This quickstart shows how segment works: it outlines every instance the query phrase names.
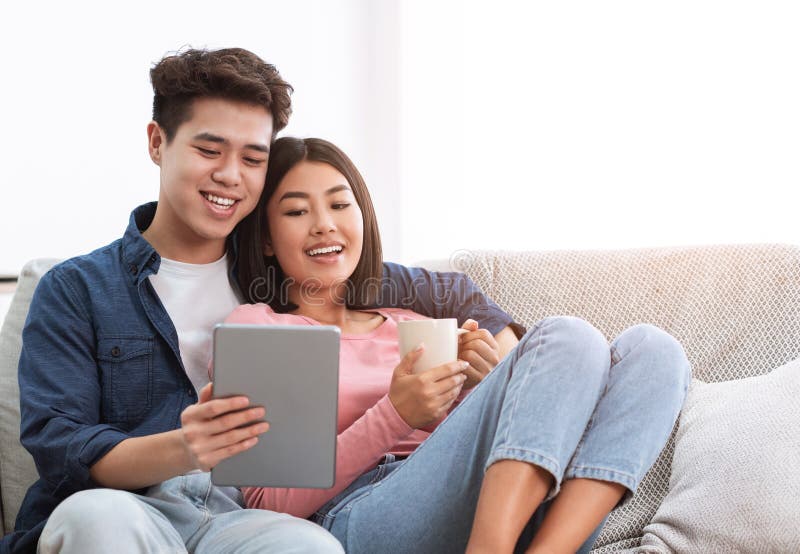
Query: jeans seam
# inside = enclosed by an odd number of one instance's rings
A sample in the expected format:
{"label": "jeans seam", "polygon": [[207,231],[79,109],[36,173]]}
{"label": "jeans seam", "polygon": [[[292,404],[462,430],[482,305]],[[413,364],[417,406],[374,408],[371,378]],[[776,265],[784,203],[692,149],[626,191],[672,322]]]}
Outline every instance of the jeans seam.
{"label": "jeans seam", "polygon": [[[514,399],[509,416],[509,421],[513,423],[515,414],[519,403],[519,397],[522,390],[526,390],[524,386],[527,380],[531,375],[532,371],[527,371],[523,377],[522,375],[522,382],[518,388],[518,392]],[[540,348],[542,346],[545,324],[542,324],[538,330],[538,341],[534,351],[533,358],[530,365],[533,366],[536,362]],[[511,431],[511,423],[509,423],[503,433],[503,442],[507,442]],[[511,373],[509,379],[513,377],[514,367],[522,356],[521,354],[512,364],[509,370]],[[534,337],[530,336],[526,339],[529,341]]]}

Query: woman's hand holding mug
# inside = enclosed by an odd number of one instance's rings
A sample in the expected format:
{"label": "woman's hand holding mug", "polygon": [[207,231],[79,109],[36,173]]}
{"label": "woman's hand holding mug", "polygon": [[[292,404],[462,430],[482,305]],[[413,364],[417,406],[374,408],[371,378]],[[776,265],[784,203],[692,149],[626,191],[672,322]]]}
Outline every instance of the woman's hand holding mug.
{"label": "woman's hand holding mug", "polygon": [[424,427],[444,417],[458,396],[466,379],[464,372],[469,366],[469,362],[458,360],[447,363],[422,372],[414,372],[414,366],[425,350],[425,346],[420,344],[417,348],[407,353],[395,369],[393,374],[389,392],[389,398],[398,413],[409,426],[416,429]]}
{"label": "woman's hand holding mug", "polygon": [[469,362],[469,367],[465,372],[467,379],[463,386],[464,389],[470,389],[483,380],[500,361],[499,346],[495,339],[488,330],[479,328],[476,320],[468,319],[462,326],[461,331],[467,331],[459,335],[458,358]]}

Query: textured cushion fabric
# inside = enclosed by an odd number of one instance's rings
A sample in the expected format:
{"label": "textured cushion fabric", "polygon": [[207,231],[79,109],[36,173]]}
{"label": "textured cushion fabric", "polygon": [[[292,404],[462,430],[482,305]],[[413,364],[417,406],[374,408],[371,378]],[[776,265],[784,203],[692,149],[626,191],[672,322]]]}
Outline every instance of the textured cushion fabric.
{"label": "textured cushion fabric", "polygon": [[17,512],[28,487],[37,479],[37,473],[32,459],[19,442],[20,419],[19,408],[19,390],[17,376],[19,356],[21,349],[21,335],[31,298],[40,278],[57,260],[41,259],[30,262],[22,269],[16,290],[0,332],[0,446],[0,491],[2,498],[4,532],[11,532]]}
{"label": "textured cushion fabric", "polygon": [[[470,275],[486,293],[526,327],[546,316],[558,314],[579,316],[593,323],[611,339],[633,323],[652,323],[668,331],[682,343],[692,365],[694,377],[710,382],[728,380],[763,374],[800,356],[800,248],[782,245],[743,245],[604,251],[501,252],[493,251],[460,251],[451,258],[451,266]],[[651,520],[667,491],[675,433],[629,503],[613,511],[594,547],[597,553],[613,552],[638,546],[644,526]]]}
{"label": "textured cushion fabric", "polygon": [[800,422],[800,359],[765,375],[734,381],[709,384],[693,381],[680,419],[668,493],[645,532],[639,552],[669,553],[740,552],[800,552],[800,530],[797,525],[800,512]]}

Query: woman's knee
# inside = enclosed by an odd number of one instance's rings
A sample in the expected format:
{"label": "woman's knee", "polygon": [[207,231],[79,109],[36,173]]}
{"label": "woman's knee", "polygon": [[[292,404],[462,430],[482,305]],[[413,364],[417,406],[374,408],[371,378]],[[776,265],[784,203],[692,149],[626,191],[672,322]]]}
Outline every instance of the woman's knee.
{"label": "woman's knee", "polygon": [[684,350],[679,341],[662,329],[650,324],[637,324],[627,329],[616,338],[612,345],[616,358],[620,360],[628,356],[635,356],[641,358],[640,362],[629,366],[647,372],[646,381],[662,386],[669,386],[684,393],[691,379],[691,367]]}
{"label": "woman's knee", "polygon": [[543,347],[548,349],[553,362],[558,364],[561,371],[575,370],[580,378],[588,372],[600,375],[607,373],[611,359],[610,347],[603,333],[587,321],[574,316],[554,316],[543,319],[525,334],[520,343],[521,354]]}

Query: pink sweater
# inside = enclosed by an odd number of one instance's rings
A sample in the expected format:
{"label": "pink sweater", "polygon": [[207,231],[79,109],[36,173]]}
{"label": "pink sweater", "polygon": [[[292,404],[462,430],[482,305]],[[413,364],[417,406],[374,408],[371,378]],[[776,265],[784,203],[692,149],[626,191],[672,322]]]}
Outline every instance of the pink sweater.
{"label": "pink sweater", "polygon": [[[366,335],[341,335],[338,407],[336,477],[334,486],[328,489],[274,488],[244,488],[243,493],[248,507],[267,509],[307,518],[328,501],[341,492],[362,474],[374,468],[386,452],[406,456],[413,452],[430,433],[409,427],[396,411],[388,396],[393,371],[400,362],[397,321],[427,318],[412,311],[401,309],[376,310],[387,319],[380,326]],[[321,325],[317,321],[304,316],[275,313],[267,304],[241,305],[225,321],[229,323],[299,325]]]}

